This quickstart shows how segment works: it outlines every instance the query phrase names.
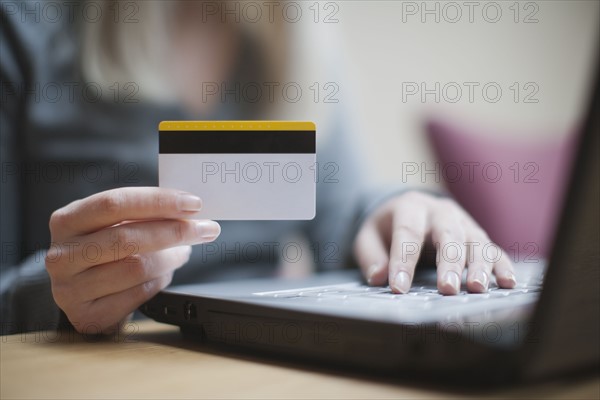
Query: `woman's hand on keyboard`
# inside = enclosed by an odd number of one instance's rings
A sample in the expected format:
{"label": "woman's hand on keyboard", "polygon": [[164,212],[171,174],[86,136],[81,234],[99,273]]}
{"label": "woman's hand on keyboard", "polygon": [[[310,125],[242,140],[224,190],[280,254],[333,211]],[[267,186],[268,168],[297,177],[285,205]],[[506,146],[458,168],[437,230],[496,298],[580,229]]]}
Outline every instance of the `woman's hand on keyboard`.
{"label": "woman's hand on keyboard", "polygon": [[478,293],[487,291],[491,274],[495,275],[498,285],[503,288],[514,288],[516,281],[512,263],[504,251],[490,240],[485,232],[457,203],[450,199],[436,197],[422,192],[410,191],[391,199],[374,211],[365,221],[359,231],[354,244],[354,253],[365,277],[370,285],[382,285],[388,282],[392,290],[397,293],[407,293],[410,289],[416,266],[425,244],[433,244],[436,250],[437,278],[438,290],[443,294],[452,295],[460,292],[461,279],[464,268],[467,267],[467,291]]}
{"label": "woman's hand on keyboard", "polygon": [[190,245],[212,241],[220,234],[220,227],[215,221],[183,219],[197,213],[201,207],[201,200],[190,194],[174,190],[152,187],[115,189],[99,193],[74,202],[54,212],[50,218],[51,245],[45,261],[51,280],[54,299],[78,331],[86,332],[91,325],[105,333],[110,333],[134,310],[170,283],[174,271],[188,261],[191,250]]}

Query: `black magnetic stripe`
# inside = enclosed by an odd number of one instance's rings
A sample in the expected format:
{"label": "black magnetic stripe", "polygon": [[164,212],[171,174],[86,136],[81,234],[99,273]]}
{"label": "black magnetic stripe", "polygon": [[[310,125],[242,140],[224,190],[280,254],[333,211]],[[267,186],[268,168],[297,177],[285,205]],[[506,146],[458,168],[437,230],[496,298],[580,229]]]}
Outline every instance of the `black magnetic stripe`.
{"label": "black magnetic stripe", "polygon": [[223,153],[246,154],[269,153],[308,154],[316,152],[316,138],[315,131],[190,131],[159,131],[159,154],[208,154]]}

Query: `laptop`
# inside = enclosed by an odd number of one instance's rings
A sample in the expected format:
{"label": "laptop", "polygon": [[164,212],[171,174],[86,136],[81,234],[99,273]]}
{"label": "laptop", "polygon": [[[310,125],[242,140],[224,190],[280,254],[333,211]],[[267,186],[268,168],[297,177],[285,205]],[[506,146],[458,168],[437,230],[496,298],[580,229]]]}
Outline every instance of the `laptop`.
{"label": "laptop", "polygon": [[263,279],[169,287],[141,306],[142,313],[157,321],[180,326],[184,334],[203,341],[311,363],[327,364],[335,368],[356,369],[379,375],[433,377],[454,382],[468,380],[471,385],[539,379],[584,369],[598,369],[600,357],[599,341],[600,291],[599,257],[600,235],[600,164],[600,91],[596,85],[578,148],[550,259],[547,265],[540,263],[515,265],[518,285],[513,289],[501,289],[491,283],[488,293],[479,294],[461,293],[455,296],[442,296],[437,292],[435,269],[419,269],[409,293],[404,295],[393,294],[388,287],[369,287],[362,281],[358,271],[350,270],[320,274],[301,280]]}

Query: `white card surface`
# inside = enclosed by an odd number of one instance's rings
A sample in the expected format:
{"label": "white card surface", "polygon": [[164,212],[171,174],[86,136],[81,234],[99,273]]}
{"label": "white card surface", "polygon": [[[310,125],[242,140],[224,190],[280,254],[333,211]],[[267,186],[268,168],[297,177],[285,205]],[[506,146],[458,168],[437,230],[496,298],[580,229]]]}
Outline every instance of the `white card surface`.
{"label": "white card surface", "polygon": [[183,190],[199,196],[203,201],[203,209],[192,218],[220,220],[309,220],[314,218],[316,210],[316,130],[313,122],[283,121],[162,121],[159,126],[159,186]]}

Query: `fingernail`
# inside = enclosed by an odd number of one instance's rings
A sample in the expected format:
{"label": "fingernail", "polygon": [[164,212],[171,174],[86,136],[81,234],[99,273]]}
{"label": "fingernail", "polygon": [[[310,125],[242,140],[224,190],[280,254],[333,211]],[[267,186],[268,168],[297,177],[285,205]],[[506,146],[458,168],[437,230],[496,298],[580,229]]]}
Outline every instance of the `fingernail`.
{"label": "fingernail", "polygon": [[513,273],[509,273],[506,277],[507,280],[510,281],[512,287],[516,286],[516,282],[517,283],[515,275]]}
{"label": "fingernail", "polygon": [[196,229],[198,233],[198,236],[202,239],[208,240],[212,240],[219,236],[221,229],[219,224],[213,221],[196,221]]}
{"label": "fingernail", "polygon": [[198,197],[187,193],[183,193],[178,195],[177,202],[178,209],[182,211],[197,211],[201,210],[202,206],[202,200]]}
{"label": "fingernail", "polygon": [[370,285],[372,282],[373,278],[375,274],[379,271],[380,267],[378,264],[373,264],[369,266],[367,272],[367,281]]}
{"label": "fingernail", "polygon": [[478,283],[481,287],[483,291],[487,291],[488,289],[489,282],[489,278],[486,272],[484,271],[477,271],[474,275],[474,277],[473,282],[474,282]]}
{"label": "fingernail", "polygon": [[444,274],[442,281],[443,286],[448,286],[452,288],[454,292],[454,293],[458,293],[460,290],[460,278],[458,274],[453,271],[449,271]]}
{"label": "fingernail", "polygon": [[400,271],[396,276],[394,279],[393,284],[394,288],[401,293],[406,293],[409,291],[410,287],[410,276],[404,271]]}

